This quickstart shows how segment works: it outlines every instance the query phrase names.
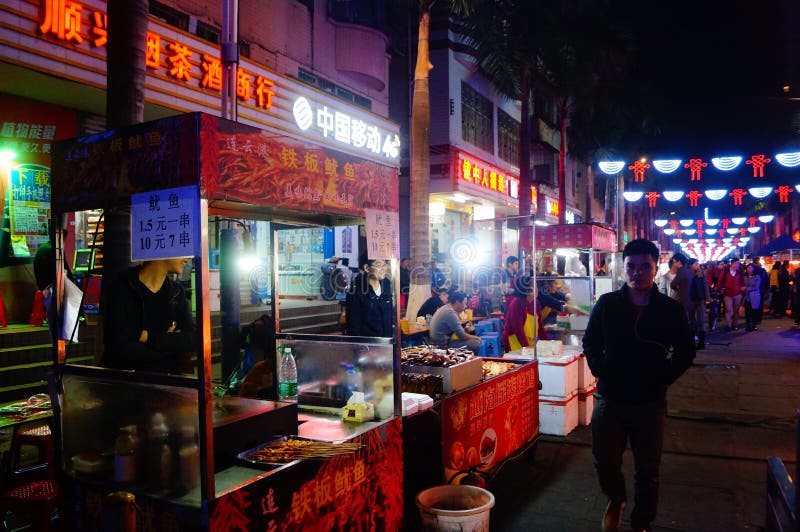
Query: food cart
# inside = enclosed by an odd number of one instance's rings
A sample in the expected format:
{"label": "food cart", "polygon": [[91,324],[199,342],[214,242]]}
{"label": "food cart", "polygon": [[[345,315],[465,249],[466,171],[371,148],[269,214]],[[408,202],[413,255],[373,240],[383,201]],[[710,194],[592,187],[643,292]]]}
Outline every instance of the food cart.
{"label": "food cart", "polygon": [[[294,334],[280,329],[281,262],[288,259],[278,245],[278,231],[292,228],[366,225],[369,258],[389,258],[397,248],[397,165],[332,149],[284,131],[259,129],[200,113],[191,113],[55,144],[53,155],[53,221],[62,228],[76,212],[130,210],[132,259],[192,257],[192,308],[196,323],[198,352],[192,353],[193,367],[187,374],[169,375],[72,364],[66,341],[57,341],[54,411],[66,517],[76,529],[98,529],[108,515],[108,494],[121,491],[134,494],[142,529],[202,529],[221,530],[398,529],[402,518],[402,455],[398,339]],[[266,281],[269,285],[264,311],[267,329],[261,351],[245,376],[256,380],[255,392],[246,397],[216,385],[244,363],[241,344],[240,302]],[[348,364],[359,368],[364,401],[376,405],[374,420],[343,422],[338,368]],[[291,346],[296,359],[301,403],[277,400],[277,351]],[[212,342],[210,292],[220,291],[221,340]],[[245,274],[235,270],[244,254],[255,249],[255,264]],[[398,261],[391,260],[396,324]],[[316,449],[299,459],[286,442]],[[71,303],[62,296],[57,303],[62,313]],[[266,455],[276,449],[288,452],[286,456]],[[263,291],[254,299],[264,304]]]}

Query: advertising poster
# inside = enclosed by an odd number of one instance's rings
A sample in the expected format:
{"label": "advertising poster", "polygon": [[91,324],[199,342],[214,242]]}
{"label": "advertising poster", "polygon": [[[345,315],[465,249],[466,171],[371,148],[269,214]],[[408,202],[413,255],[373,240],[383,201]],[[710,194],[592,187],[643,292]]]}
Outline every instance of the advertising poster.
{"label": "advertising poster", "polygon": [[492,379],[483,384],[445,398],[442,411],[443,427],[443,457],[445,480],[449,480],[455,474],[473,467],[488,471],[519,450],[536,436],[539,430],[538,405],[538,380],[537,363],[528,363]]}

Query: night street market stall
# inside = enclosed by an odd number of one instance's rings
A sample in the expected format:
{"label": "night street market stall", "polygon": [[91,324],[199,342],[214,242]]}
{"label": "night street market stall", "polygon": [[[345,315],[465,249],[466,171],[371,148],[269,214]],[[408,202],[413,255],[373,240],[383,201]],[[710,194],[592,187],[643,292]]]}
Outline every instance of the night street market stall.
{"label": "night street market stall", "polygon": [[[334,250],[343,243],[344,227],[365,235],[343,251],[390,263],[393,295],[392,322],[397,323],[398,196],[396,159],[381,156],[396,149],[396,131],[369,126],[359,136],[353,119],[353,143],[369,148],[364,156],[272,130],[263,130],[195,112],[56,144],[53,157],[53,221],[64,227],[76,213],[103,208],[131,212],[131,260],[190,258],[192,274],[180,275],[192,295],[190,305],[196,328],[196,347],[183,374],[171,374],[71,364],[68,343],[58,341],[56,372],[57,407],[55,413],[66,519],[78,529],[97,529],[111,507],[107,495],[120,490],[134,494],[140,526],[147,529],[274,530],[344,529],[349,530],[399,529],[402,518],[402,455],[399,376],[399,343],[396,336],[383,338],[297,333],[281,329],[280,304],[286,288],[279,273],[298,260],[279,247],[282,230]],[[263,318],[243,326],[239,308],[246,297],[266,308]],[[220,338],[212,336],[213,291],[219,296]],[[295,356],[297,391],[293,391],[291,372],[278,371],[280,361]],[[73,303],[63,298],[58,301],[61,313]],[[306,275],[316,291],[320,276]],[[211,385],[220,371],[224,387]]]}

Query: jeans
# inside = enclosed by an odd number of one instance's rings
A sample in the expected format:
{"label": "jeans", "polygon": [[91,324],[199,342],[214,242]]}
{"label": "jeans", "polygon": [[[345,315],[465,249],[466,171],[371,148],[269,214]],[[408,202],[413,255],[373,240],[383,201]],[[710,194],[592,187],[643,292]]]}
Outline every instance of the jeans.
{"label": "jeans", "polygon": [[724,296],[725,308],[725,313],[726,323],[729,328],[736,327],[740,307],[742,300],[742,294],[732,296]]}
{"label": "jeans", "polygon": [[689,317],[693,332],[696,334],[701,332],[705,332],[706,328],[706,305],[704,300],[691,301],[690,306]]}
{"label": "jeans", "polygon": [[601,489],[612,501],[618,502],[627,500],[625,481],[621,471],[623,453],[629,440],[633,455],[635,471],[634,486],[634,497],[635,505],[631,515],[631,526],[636,527],[649,527],[655,518],[658,504],[659,480],[659,469],[662,450],[666,410],[666,400],[638,405],[634,405],[609,401],[596,393],[591,423],[592,441],[592,451]]}

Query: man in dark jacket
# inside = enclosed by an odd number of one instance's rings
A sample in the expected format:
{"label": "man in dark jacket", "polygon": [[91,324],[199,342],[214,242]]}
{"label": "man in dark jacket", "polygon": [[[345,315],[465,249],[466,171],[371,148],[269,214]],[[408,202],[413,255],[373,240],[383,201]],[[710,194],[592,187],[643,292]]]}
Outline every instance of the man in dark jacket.
{"label": "man in dark jacket", "polygon": [[189,260],[184,258],[151,260],[138,267],[129,268],[116,279],[109,290],[108,298],[104,305],[104,341],[105,347],[102,364],[108,367],[166,373],[186,373],[191,371],[190,362],[196,345],[195,322],[183,286],[180,282],[171,278],[169,274],[180,274]]}
{"label": "man in dark jacket", "polygon": [[621,289],[601,296],[591,314],[583,340],[583,349],[592,372],[599,380],[591,422],[593,455],[601,489],[610,498],[603,520],[603,530],[615,530],[619,528],[626,500],[625,480],[621,471],[622,457],[628,440],[633,451],[635,468],[635,506],[631,514],[631,525],[634,530],[650,530],[657,511],[660,462],[666,412],[666,394],[668,386],[681,376],[692,363],[695,353],[692,336],[686,314],[681,304],[660,292],[653,283],[657,269],[658,250],[652,242],[637,238],[626,245],[622,254],[627,280]]}

